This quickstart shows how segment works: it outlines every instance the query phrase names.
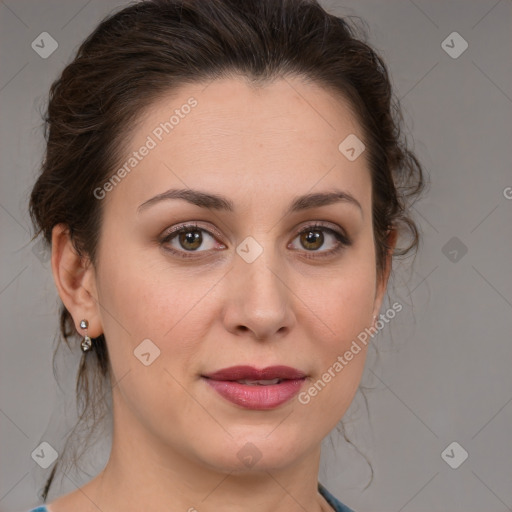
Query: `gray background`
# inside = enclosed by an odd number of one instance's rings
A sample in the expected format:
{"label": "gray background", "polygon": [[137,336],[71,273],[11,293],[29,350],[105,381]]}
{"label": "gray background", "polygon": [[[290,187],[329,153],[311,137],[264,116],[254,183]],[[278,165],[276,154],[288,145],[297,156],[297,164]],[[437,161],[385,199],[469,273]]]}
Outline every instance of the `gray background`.
{"label": "gray background", "polygon": [[[512,342],[512,281],[510,267],[512,200],[511,158],[512,126],[512,1],[356,0],[322,2],[334,14],[360,16],[368,22],[370,39],[386,60],[405,113],[406,131],[415,141],[415,150],[430,174],[431,185],[424,199],[413,209],[424,239],[414,266],[398,263],[389,302],[400,301],[405,308],[375,340],[382,356],[377,362],[371,349],[362,383],[375,388],[367,393],[370,417],[359,392],[346,417],[348,433],[357,447],[367,455],[375,471],[373,483],[364,491],[371,470],[362,457],[335,432],[326,440],[319,479],[335,495],[358,512],[512,511]],[[37,493],[50,470],[39,468],[30,455],[43,440],[60,450],[63,431],[73,424],[73,392],[78,353],[68,355],[59,388],[52,373],[51,356],[57,332],[57,297],[47,257],[30,239],[31,231],[27,209],[28,196],[38,170],[43,148],[40,111],[44,106],[48,89],[76,48],[106,13],[124,2],[109,1],[0,0],[0,85],[1,175],[0,214],[1,237],[0,300],[1,371],[0,402],[0,511],[25,510],[38,503]],[[91,453],[91,468],[81,475],[65,476],[49,498],[87,482],[106,460],[108,449]],[[57,40],[59,47],[47,60],[40,57],[30,45],[45,30]],[[455,440],[470,454],[461,466],[453,470],[440,455]],[[454,59],[440,45],[455,30],[468,42],[467,50]],[[456,51],[462,47],[449,41]],[[452,460],[460,456],[456,448]]]}

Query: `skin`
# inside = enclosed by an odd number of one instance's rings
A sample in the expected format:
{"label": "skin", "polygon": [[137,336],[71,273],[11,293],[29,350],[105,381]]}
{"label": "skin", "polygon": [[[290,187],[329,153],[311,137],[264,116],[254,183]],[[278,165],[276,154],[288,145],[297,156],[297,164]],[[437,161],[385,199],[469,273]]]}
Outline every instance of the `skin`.
{"label": "skin", "polygon": [[[90,337],[105,333],[112,366],[114,432],[111,456],[104,470],[85,486],[48,504],[51,512],[128,511],[309,511],[332,510],[317,490],[321,442],[341,419],[357,391],[366,358],[365,348],[305,406],[294,399],[274,409],[263,411],[246,410],[223,399],[199,375],[245,363],[260,368],[281,363],[302,370],[309,376],[303,390],[318,380],[379,313],[391,266],[391,255],[382,279],[377,279],[371,205],[371,181],[365,154],[351,162],[338,150],[339,143],[352,133],[363,139],[362,131],[344,100],[315,84],[289,77],[257,89],[235,76],[205,84],[188,85],[159,99],[144,113],[128,141],[129,153],[141,147],[156,126],[193,96],[199,103],[102,201],[103,219],[95,267],[77,257],[63,224],[53,229],[52,269],[60,297],[72,315],[78,331],[81,318],[88,319]],[[138,205],[172,188],[189,188],[224,196],[234,203],[234,212],[205,209],[182,200],[164,200],[138,212]],[[314,192],[331,192],[335,189],[349,193],[360,203],[361,209],[347,201],[284,215],[293,197]],[[332,256],[320,257],[339,243],[328,231],[321,231],[325,239],[308,248],[298,233],[317,221],[346,234],[353,243]],[[195,252],[175,240],[160,244],[166,229],[188,222],[198,222],[204,241]],[[238,245],[250,235],[264,250],[253,263],[248,263],[235,252]],[[147,367],[133,353],[142,340],[150,338],[161,354]],[[250,441],[261,455],[257,463],[249,468],[236,454]],[[165,246],[195,257],[186,260],[165,250]],[[397,234],[392,230],[389,241],[394,245]]]}

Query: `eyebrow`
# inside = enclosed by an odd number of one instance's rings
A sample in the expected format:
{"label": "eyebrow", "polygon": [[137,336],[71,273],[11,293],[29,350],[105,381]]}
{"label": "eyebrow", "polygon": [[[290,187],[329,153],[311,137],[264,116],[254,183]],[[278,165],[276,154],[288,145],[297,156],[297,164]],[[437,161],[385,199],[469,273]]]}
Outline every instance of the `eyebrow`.
{"label": "eyebrow", "polygon": [[[171,189],[147,200],[137,208],[138,214],[151,206],[164,200],[181,199],[202,208],[220,211],[235,212],[234,203],[228,198],[215,194],[207,193],[191,189]],[[363,209],[359,201],[348,192],[336,190],[332,192],[316,193],[312,193],[297,197],[293,199],[285,215],[316,207],[320,207],[342,202],[356,206],[360,211],[362,216]]]}

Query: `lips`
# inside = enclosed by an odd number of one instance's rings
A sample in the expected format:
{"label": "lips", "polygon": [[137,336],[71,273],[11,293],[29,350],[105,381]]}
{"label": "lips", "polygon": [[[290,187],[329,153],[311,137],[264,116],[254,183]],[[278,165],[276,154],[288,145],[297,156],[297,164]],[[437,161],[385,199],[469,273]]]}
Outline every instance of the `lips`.
{"label": "lips", "polygon": [[275,366],[259,369],[249,366],[236,366],[227,368],[202,376],[206,383],[225,399],[239,406],[250,409],[262,410],[275,408],[293,398],[299,391],[307,376],[304,372],[288,366]]}
{"label": "lips", "polygon": [[244,379],[251,380],[266,380],[279,379],[283,380],[298,379],[304,378],[306,374],[294,368],[286,366],[273,366],[264,368],[260,370],[250,366],[235,366],[223,369],[222,369],[213,373],[205,375],[205,377],[215,380],[226,381],[235,381]]}

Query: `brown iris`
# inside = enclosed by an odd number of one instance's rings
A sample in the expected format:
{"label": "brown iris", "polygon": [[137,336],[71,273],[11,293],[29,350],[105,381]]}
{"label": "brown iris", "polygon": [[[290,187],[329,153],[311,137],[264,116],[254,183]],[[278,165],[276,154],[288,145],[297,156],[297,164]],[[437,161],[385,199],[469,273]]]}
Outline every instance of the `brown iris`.
{"label": "brown iris", "polygon": [[186,249],[191,250],[197,250],[201,246],[202,242],[202,233],[198,230],[188,230],[180,233],[179,236],[179,241],[182,246]]}
{"label": "brown iris", "polygon": [[[309,230],[304,232],[300,235],[301,237],[301,242],[305,248],[310,249],[317,249],[321,247],[323,243],[324,239],[324,234],[320,231]],[[321,243],[317,246],[314,245],[319,242]]]}

